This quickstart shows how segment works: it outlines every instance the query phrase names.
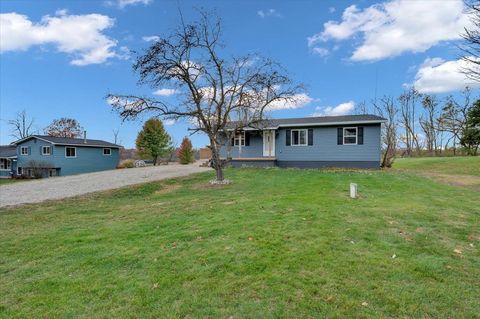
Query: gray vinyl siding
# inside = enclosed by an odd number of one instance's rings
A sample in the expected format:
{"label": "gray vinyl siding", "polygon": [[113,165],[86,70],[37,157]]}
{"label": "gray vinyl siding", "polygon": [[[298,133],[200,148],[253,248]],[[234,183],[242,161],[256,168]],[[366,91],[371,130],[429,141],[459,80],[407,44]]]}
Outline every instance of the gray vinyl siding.
{"label": "gray vinyl siding", "polygon": [[[250,138],[250,142],[249,146],[242,146],[240,152],[240,147],[235,146],[231,146],[230,152],[230,156],[233,158],[246,158],[263,157],[263,139],[259,132],[249,132]],[[228,145],[226,141],[223,141],[223,144],[220,149],[220,155],[223,159],[227,157],[227,149]],[[231,141],[228,142],[231,145]]]}
{"label": "gray vinyl siding", "polygon": [[[92,172],[115,169],[119,161],[119,148],[111,148],[111,155],[107,156],[103,155],[103,147],[96,147],[76,146],[76,158],[65,158],[65,146],[61,145],[54,145],[36,138],[33,138],[17,145],[18,162],[17,167],[28,167],[30,161],[42,162],[52,168],[60,168],[58,175],[62,176],[83,173]],[[51,155],[42,155],[42,146],[51,146]],[[22,146],[29,146],[29,155],[21,155],[20,151]]]}
{"label": "gray vinyl siding", "polygon": [[[313,128],[313,146],[286,146],[286,132],[287,128],[280,128],[276,137],[276,153],[277,161],[326,161],[330,162],[335,161],[374,161],[378,162],[380,159],[380,136],[381,131],[380,124],[374,125],[358,125],[364,127],[364,145],[337,145],[337,128],[341,126],[329,127],[319,127]],[[356,125],[348,125],[348,127],[355,127]]]}
{"label": "gray vinyl siding", "polygon": [[[380,124],[371,124],[367,125],[330,126],[314,127],[301,127],[305,129],[313,128],[313,145],[303,146],[286,146],[286,132],[288,128],[281,128],[276,131],[275,148],[276,165],[283,167],[347,167],[370,168],[378,168],[380,163],[381,149],[381,128]],[[233,159],[238,158],[258,158],[263,157],[263,139],[259,132],[249,132],[250,136],[250,145],[241,148],[241,154],[239,147],[231,147],[231,152],[230,154]],[[363,145],[337,145],[337,127],[363,127]],[[264,163],[244,162],[236,162],[234,166],[264,166]],[[227,157],[227,146],[225,145],[220,148],[220,154],[223,158]]]}

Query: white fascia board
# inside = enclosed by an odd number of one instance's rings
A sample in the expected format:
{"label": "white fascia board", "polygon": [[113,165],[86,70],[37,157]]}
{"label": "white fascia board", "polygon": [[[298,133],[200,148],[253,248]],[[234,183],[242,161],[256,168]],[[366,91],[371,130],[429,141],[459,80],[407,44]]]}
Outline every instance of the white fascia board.
{"label": "white fascia board", "polygon": [[384,123],[387,121],[385,120],[371,120],[369,121],[352,121],[334,122],[314,123],[289,124],[281,124],[276,127],[277,128],[282,127],[299,127],[318,126],[325,126],[346,125],[351,125],[372,124],[379,124]]}
{"label": "white fascia board", "polygon": [[[288,124],[279,124],[278,126],[272,127],[267,127],[259,129],[251,128],[244,128],[243,130],[247,131],[248,130],[275,130],[282,127],[302,127],[321,126],[325,126],[346,125],[350,125],[373,124],[380,124],[388,122],[385,120],[370,120],[368,121],[354,121],[332,122],[310,123]],[[233,131],[233,129],[229,129],[229,131]]]}
{"label": "white fascia board", "polygon": [[41,140],[54,145],[55,143],[52,142],[48,140],[44,139],[40,137],[35,136],[31,135],[33,136],[29,136],[24,138],[11,143],[11,145],[17,145],[24,142],[24,141],[34,138]]}

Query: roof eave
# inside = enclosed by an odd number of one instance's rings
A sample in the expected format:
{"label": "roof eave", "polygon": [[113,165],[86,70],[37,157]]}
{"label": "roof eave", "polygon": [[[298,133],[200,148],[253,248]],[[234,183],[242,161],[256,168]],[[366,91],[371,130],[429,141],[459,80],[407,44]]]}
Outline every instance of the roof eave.
{"label": "roof eave", "polygon": [[107,148],[122,148],[122,146],[116,145],[99,145],[83,144],[79,144],[61,143],[53,143],[52,141],[52,144],[57,145],[63,146],[67,146],[82,147],[82,146],[89,147]]}
{"label": "roof eave", "polygon": [[327,126],[342,125],[346,125],[367,124],[379,124],[384,123],[387,121],[385,120],[368,120],[364,121],[348,121],[334,122],[314,123],[308,123],[288,124],[279,124],[276,128],[284,127],[305,126]]}
{"label": "roof eave", "polygon": [[54,145],[56,143],[54,143],[50,141],[34,135],[32,135],[24,138],[11,143],[10,145],[17,145],[26,141],[33,138],[37,138],[38,139]]}
{"label": "roof eave", "polygon": [[32,138],[35,138],[44,141],[53,145],[73,146],[81,146],[94,147],[113,148],[122,148],[122,146],[113,144],[111,145],[102,145],[82,144],[62,143],[56,143],[43,138],[38,136],[32,135],[16,141],[11,143],[10,145],[17,145],[26,141]]}
{"label": "roof eave", "polygon": [[[263,128],[252,128],[248,127],[243,129],[245,131],[268,130],[274,130],[283,127],[297,127],[320,126],[326,126],[345,125],[368,124],[380,124],[385,123],[388,121],[386,120],[365,120],[363,121],[348,121],[334,122],[300,123],[289,124],[285,123],[286,124],[280,124],[276,126],[267,127]],[[228,131],[232,131],[236,129],[228,129]]]}

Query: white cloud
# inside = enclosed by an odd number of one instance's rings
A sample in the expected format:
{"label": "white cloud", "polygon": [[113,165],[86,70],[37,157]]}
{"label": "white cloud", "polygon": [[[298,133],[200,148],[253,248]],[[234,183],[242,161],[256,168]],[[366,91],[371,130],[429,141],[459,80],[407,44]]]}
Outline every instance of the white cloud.
{"label": "white cloud", "polygon": [[436,0],[426,1],[393,0],[379,4],[375,4],[365,9],[360,9],[353,5],[344,10],[341,22],[329,21],[325,23],[323,32],[314,35],[308,38],[309,47],[330,40],[347,40],[359,34],[363,37],[361,44],[355,48],[351,59],[356,61],[367,60],[377,60],[397,56],[405,52],[423,52],[443,41],[456,40],[460,39],[465,26],[469,26],[471,22],[466,12],[466,8],[462,0]]}
{"label": "white cloud", "polygon": [[462,69],[464,69],[468,66],[466,61],[460,60],[445,61],[439,58],[427,58],[417,71],[413,85],[420,93],[442,93],[462,90],[467,86],[474,88],[480,88],[480,83],[468,79],[464,73],[462,73]]}
{"label": "white cloud", "polygon": [[159,89],[152,93],[155,95],[162,96],[170,96],[176,94],[176,90],[175,89],[161,88],[163,89]]}
{"label": "white cloud", "polygon": [[107,6],[116,6],[121,9],[125,8],[127,6],[131,5],[135,5],[142,4],[146,6],[153,2],[153,0],[108,0],[104,2]]}
{"label": "white cloud", "polygon": [[287,109],[295,109],[303,107],[313,101],[313,98],[304,93],[300,93],[293,96],[290,101],[275,101],[269,105],[266,109],[268,111],[273,111]]}
{"label": "white cloud", "polygon": [[257,11],[257,13],[261,18],[272,17],[282,17],[282,15],[274,9],[269,9],[267,10],[261,10]]}
{"label": "white cloud", "polygon": [[159,40],[161,38],[158,36],[143,36],[142,39],[143,41],[150,42],[155,42]]}
{"label": "white cloud", "polygon": [[329,54],[329,50],[327,48],[319,47],[316,47],[312,48],[313,53],[322,57],[324,57],[328,55]]}
{"label": "white cloud", "polygon": [[310,116],[333,116],[344,115],[348,114],[354,110],[355,104],[353,101],[347,101],[349,102],[342,103],[334,107],[330,106],[324,107],[316,107],[316,111]]}
{"label": "white cloud", "polygon": [[164,121],[163,119],[163,124],[166,126],[170,126],[176,124],[176,120],[172,119],[165,119]]}
{"label": "white cloud", "polygon": [[0,14],[0,52],[26,50],[33,46],[50,44],[55,46],[58,51],[72,55],[73,59],[70,63],[74,65],[83,65],[104,63],[110,58],[117,57],[117,53],[114,50],[117,44],[116,40],[108,37],[101,31],[110,28],[114,25],[114,19],[104,15],[98,14],[76,15],[68,15],[67,10],[60,10],[53,16],[44,16],[39,23],[33,23],[27,16],[14,13],[6,13]]}
{"label": "white cloud", "polygon": [[329,7],[329,9],[328,9],[330,13],[334,13],[336,11],[335,7]]}

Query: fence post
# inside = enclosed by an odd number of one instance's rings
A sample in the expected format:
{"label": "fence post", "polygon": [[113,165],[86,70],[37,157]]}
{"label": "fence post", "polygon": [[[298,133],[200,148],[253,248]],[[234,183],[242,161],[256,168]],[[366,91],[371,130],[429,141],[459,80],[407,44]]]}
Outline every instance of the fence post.
{"label": "fence post", "polygon": [[355,183],[350,183],[350,197],[353,198],[357,198],[357,184]]}

